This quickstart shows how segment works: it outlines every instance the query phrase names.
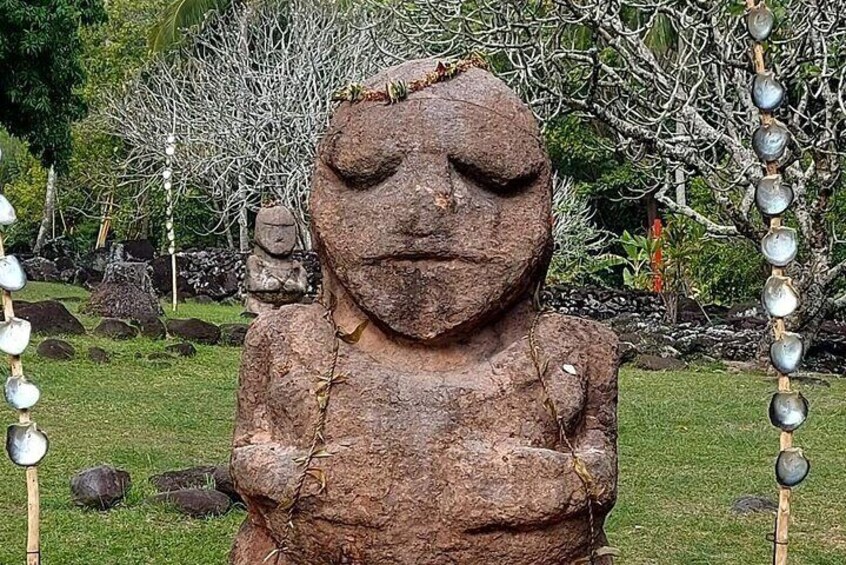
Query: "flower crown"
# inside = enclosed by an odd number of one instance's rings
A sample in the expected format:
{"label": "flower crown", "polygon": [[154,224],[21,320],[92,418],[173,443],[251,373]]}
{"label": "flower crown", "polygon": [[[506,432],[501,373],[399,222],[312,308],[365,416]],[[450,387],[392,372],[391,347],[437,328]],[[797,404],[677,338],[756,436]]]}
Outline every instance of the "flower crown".
{"label": "flower crown", "polygon": [[410,82],[400,81],[388,82],[383,89],[367,89],[362,83],[351,83],[334,93],[332,100],[355,103],[365,101],[386,102],[391,105],[407,98],[411,93],[418,92],[435,84],[447,81],[473,68],[477,68],[487,70],[489,67],[486,61],[477,53],[465,59],[449,63],[438,62],[435,70],[428,73],[422,78]]}

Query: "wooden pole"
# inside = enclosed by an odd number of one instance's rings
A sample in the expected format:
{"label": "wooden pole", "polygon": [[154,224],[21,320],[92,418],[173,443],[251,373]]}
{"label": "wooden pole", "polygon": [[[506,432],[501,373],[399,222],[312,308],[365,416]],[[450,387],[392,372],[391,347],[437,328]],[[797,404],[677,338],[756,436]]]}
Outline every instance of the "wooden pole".
{"label": "wooden pole", "polygon": [[[774,565],[788,565],[788,535],[790,516],[790,509],[791,489],[780,485],[774,544],[773,561]],[[752,57],[755,73],[764,73],[766,69],[764,47],[762,43],[755,41],[752,47]],[[786,331],[784,318],[775,318],[773,324],[773,332],[775,341],[781,339]],[[793,444],[793,432],[781,431],[780,436],[780,451],[791,448]],[[789,376],[779,373],[778,380],[778,390],[782,392],[789,392],[791,388]],[[771,125],[774,121],[773,113],[760,111],[760,120],[763,125]],[[764,166],[768,175],[774,175],[779,173],[778,162],[769,162]],[[782,227],[782,218],[777,216],[770,219],[770,229]],[[754,0],[746,0],[746,9],[751,10],[764,3],[763,0],[759,3]],[[772,267],[772,276],[784,276],[784,268]]]}
{"label": "wooden pole", "polygon": [[95,249],[99,249],[104,247],[110,230],[111,220],[111,214],[113,206],[114,193],[110,193],[106,204],[104,205],[103,214],[97,240],[96,242]]}
{"label": "wooden pole", "polygon": [[[27,565],[41,565],[40,548],[40,495],[37,466],[26,467],[27,503],[27,517],[28,521],[27,534]],[[11,320],[14,316],[14,307],[11,293],[3,289],[2,298],[4,315],[6,320]],[[23,376],[23,370],[20,356],[9,356],[10,371],[13,376]],[[29,410],[20,410],[18,413],[19,423],[26,424],[31,421]],[[2,234],[0,234],[0,258],[5,256],[4,242]]]}
{"label": "wooden pole", "polygon": [[178,299],[177,286],[177,258],[175,253],[171,253],[172,280],[172,308],[173,312],[177,312],[177,303]]}

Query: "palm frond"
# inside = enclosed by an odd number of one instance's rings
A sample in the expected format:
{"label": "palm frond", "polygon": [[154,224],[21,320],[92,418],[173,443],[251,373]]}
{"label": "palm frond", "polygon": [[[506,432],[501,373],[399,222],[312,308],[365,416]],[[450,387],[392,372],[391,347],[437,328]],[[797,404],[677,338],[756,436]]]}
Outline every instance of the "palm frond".
{"label": "palm frond", "polygon": [[148,45],[151,52],[162,52],[178,44],[181,38],[181,31],[201,24],[209,12],[213,10],[223,10],[231,4],[233,0],[175,0],[166,7],[158,23],[152,28],[148,37]]}

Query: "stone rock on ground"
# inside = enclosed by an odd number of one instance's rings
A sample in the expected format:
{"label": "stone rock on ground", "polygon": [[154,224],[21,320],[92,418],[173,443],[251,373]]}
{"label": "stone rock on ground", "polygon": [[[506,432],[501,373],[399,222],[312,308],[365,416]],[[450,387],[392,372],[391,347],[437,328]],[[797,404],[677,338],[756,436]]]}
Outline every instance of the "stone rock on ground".
{"label": "stone rock on ground", "polygon": [[137,337],[139,333],[138,329],[120,320],[112,318],[105,318],[100,323],[93,331],[96,335],[110,338],[116,340],[125,340]]}
{"label": "stone rock on ground", "polygon": [[50,338],[45,340],[37,346],[36,353],[41,357],[52,360],[70,360],[74,358],[76,352],[73,346],[69,343],[62,340]]}
{"label": "stone rock on ground", "polygon": [[110,357],[107,351],[99,347],[90,347],[88,350],[88,358],[93,362],[99,364],[108,364],[110,361]]}
{"label": "stone rock on ground", "polygon": [[[241,294],[244,274],[244,259],[239,252],[227,249],[204,249],[181,252],[177,254],[177,282],[178,296],[183,299],[202,295],[206,295],[217,301]],[[162,255],[152,262],[153,273],[152,278],[155,289],[162,296],[169,296],[172,291],[171,259],[169,255]]]}
{"label": "stone rock on ground", "polygon": [[75,505],[87,508],[101,510],[108,510],[124,499],[131,486],[131,479],[129,473],[124,470],[118,469],[108,465],[102,465],[81,471],[72,477],[70,482],[71,496]]}
{"label": "stone rock on ground", "polygon": [[138,240],[126,240],[119,243],[122,246],[124,255],[131,261],[149,262],[153,261],[156,255],[156,250],[152,243],[146,239],[142,239]]}
{"label": "stone rock on ground", "polygon": [[166,492],[147,498],[148,503],[167,505],[186,515],[195,518],[203,518],[224,515],[231,507],[230,498],[224,494],[215,490],[199,489],[188,489],[171,492]]}
{"label": "stone rock on ground", "polygon": [[213,324],[194,318],[187,319],[171,319],[167,321],[167,327],[168,333],[172,335],[188,341],[211,345],[217,344],[221,336],[221,331],[219,327]]}
{"label": "stone rock on ground", "polygon": [[207,487],[212,483],[217,467],[213,466],[197,466],[184,469],[165,472],[151,476],[149,481],[159,493],[176,491],[195,488],[203,488]]}
{"label": "stone rock on ground", "polygon": [[78,278],[89,288],[98,284],[103,281],[109,265],[113,257],[113,251],[108,247],[104,247],[89,252],[80,257],[78,262],[79,273]]}
{"label": "stone rock on ground", "polygon": [[220,326],[220,330],[221,334],[220,339],[220,344],[231,346],[243,346],[247,332],[249,328],[249,324],[239,324],[224,324]]}
{"label": "stone rock on ground", "polygon": [[634,365],[641,369],[652,371],[682,370],[686,368],[686,364],[678,359],[670,358],[665,358],[654,355],[640,355],[634,360]]}
{"label": "stone rock on ground", "polygon": [[42,257],[34,257],[23,260],[21,263],[29,281],[42,282],[62,282],[61,272],[55,262]]}
{"label": "stone rock on ground", "polygon": [[44,335],[82,335],[87,332],[80,321],[72,315],[62,303],[54,300],[35,302],[30,302],[14,300],[15,316],[28,320],[31,324],[33,332]]}
{"label": "stone rock on ground", "polygon": [[760,496],[748,495],[743,495],[733,501],[731,508],[732,513],[738,515],[744,515],[756,513],[775,513],[778,508],[778,503],[769,498]]}
{"label": "stone rock on ground", "polygon": [[157,317],[163,313],[150,279],[149,268],[146,263],[134,262],[118,262],[110,264],[107,268],[103,282],[93,291],[88,303],[85,308],[86,312],[104,317],[123,319],[149,319]]}
{"label": "stone rock on ground", "polygon": [[182,357],[193,357],[197,354],[196,349],[191,343],[183,342],[165,347],[165,350],[170,353]]}
{"label": "stone rock on ground", "polygon": [[151,352],[145,357],[149,361],[158,363],[162,362],[166,362],[175,360],[175,356],[169,353],[165,352]]}
{"label": "stone rock on ground", "polygon": [[243,500],[240,495],[236,492],[234,483],[230,473],[229,466],[228,464],[216,466],[213,476],[214,484],[216,490],[228,496],[233,503],[243,503]]}
{"label": "stone rock on ground", "polygon": [[139,320],[133,320],[132,324],[139,329],[140,335],[151,339],[158,340],[166,338],[167,333],[165,324],[157,317]]}

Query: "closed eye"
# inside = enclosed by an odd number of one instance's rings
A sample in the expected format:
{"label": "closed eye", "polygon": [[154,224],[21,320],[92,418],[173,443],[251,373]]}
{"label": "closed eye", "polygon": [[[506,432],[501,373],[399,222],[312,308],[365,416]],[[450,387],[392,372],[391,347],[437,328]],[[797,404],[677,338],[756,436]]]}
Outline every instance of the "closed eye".
{"label": "closed eye", "polygon": [[349,187],[358,190],[365,190],[377,186],[395,174],[402,162],[402,155],[395,155],[382,159],[367,159],[355,168],[339,164],[333,159],[328,159],[327,164]]}
{"label": "closed eye", "polygon": [[505,196],[517,193],[528,186],[538,178],[539,171],[534,168],[516,175],[506,175],[488,170],[474,163],[451,157],[451,162],[456,171],[479,186],[493,193]]}

